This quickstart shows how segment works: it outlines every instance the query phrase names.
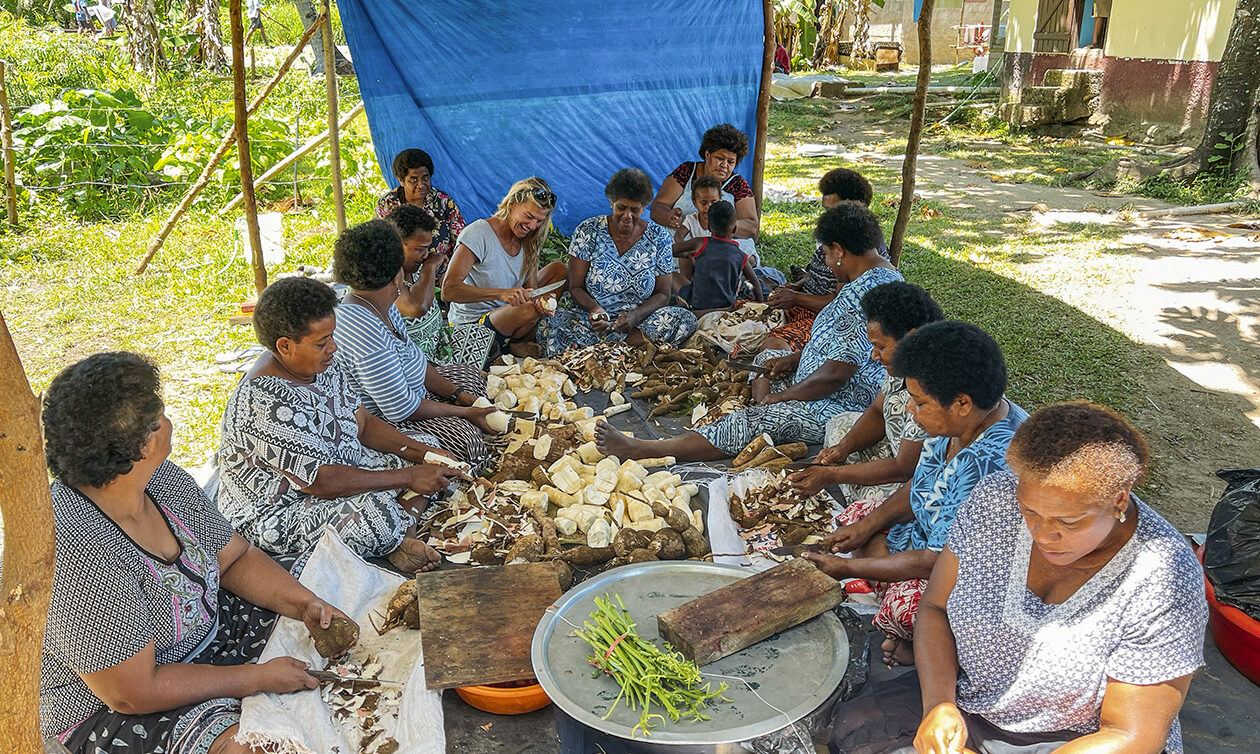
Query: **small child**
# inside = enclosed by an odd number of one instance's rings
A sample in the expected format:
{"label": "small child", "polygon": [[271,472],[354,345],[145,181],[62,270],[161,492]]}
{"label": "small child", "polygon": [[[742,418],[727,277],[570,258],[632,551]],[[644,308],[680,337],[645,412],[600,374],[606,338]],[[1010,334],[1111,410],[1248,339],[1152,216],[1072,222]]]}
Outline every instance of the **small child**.
{"label": "small child", "polygon": [[754,272],[751,258],[730,238],[736,222],[736,213],[733,205],[726,201],[718,201],[707,207],[707,219],[712,235],[692,239],[674,245],[674,255],[679,258],[680,272],[690,281],[679,294],[699,317],[713,311],[731,311],[738,296],[742,277],[750,283],[753,297],[758,303],[763,300],[760,282]]}
{"label": "small child", "polygon": [[[709,175],[696,177],[692,185],[692,202],[697,211],[685,216],[680,227],[675,233],[675,244],[680,243],[689,239],[708,237],[711,233],[707,214],[711,206],[722,199],[721,183],[716,177]],[[751,259],[754,268],[761,264],[752,239],[742,238],[734,240]]]}

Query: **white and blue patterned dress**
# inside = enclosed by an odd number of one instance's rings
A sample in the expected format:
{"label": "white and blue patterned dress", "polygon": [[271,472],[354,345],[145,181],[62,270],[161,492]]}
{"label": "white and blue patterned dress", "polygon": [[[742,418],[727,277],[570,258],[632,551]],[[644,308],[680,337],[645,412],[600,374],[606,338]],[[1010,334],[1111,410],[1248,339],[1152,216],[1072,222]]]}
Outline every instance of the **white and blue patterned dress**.
{"label": "white and blue patterned dress", "polygon": [[[623,254],[619,252],[608,230],[608,216],[597,216],[583,221],[576,228],[569,247],[569,256],[589,263],[584,289],[609,314],[610,320],[641,305],[654,293],[657,275],[670,275],[675,269],[672,253],[673,241],[668,229],[649,221],[641,238]],[[540,318],[535,337],[547,356],[554,356],[572,346],[588,346],[599,342],[624,340],[627,334],[610,331],[596,332],[591,328],[588,313],[566,293],[559,300],[554,316]],[[644,336],[655,341],[678,345],[694,332],[697,320],[693,313],[682,307],[664,306],[648,315],[637,327]]]}
{"label": "white and blue patterned dress", "polygon": [[[754,406],[728,415],[714,423],[695,430],[715,447],[732,457],[755,437],[763,433],[769,434],[777,445],[782,442],[803,442],[816,445],[824,441],[827,420],[842,412],[860,412],[869,407],[879,391],[886,374],[883,366],[871,358],[871,346],[865,331],[866,319],[861,310],[860,301],[865,292],[885,283],[903,280],[902,274],[893,268],[875,267],[843,286],[837,296],[815,317],[809,341],[802,352],[792,384],[803,381],[830,360],[857,366],[857,370],[843,386],[831,394],[811,401],[786,401],[765,406]],[[770,358],[786,355],[786,351],[763,351],[755,361],[760,365]],[[785,389],[789,383],[775,383],[772,387],[777,393]]]}
{"label": "white and blue patterned dress", "polygon": [[[1203,644],[1207,615],[1201,568],[1182,534],[1134,496],[1128,513],[1139,518],[1133,535],[1100,571],[1061,604],[1046,604],[1027,588],[1027,573],[1033,542],[1016,500],[1017,476],[1007,470],[981,480],[959,511],[947,544],[959,561],[958,578],[946,606],[957,647],[959,666],[957,704],[962,710],[979,715],[1003,730],[1015,732],[1072,731],[1085,735],[1099,730],[1101,706],[1109,679],[1136,685],[1158,684],[1188,675],[1203,665]],[[1183,751],[1180,723],[1174,720],[1164,751],[1179,754]]]}
{"label": "white and blue patterned dress", "polygon": [[950,437],[939,436],[929,437],[924,443],[910,486],[910,503],[915,518],[913,522],[894,525],[886,534],[889,552],[929,549],[938,552],[944,548],[949,530],[960,507],[980,481],[991,474],[1007,469],[1006,452],[1016,430],[1028,417],[1027,412],[1010,400],[1007,416],[991,425],[951,459],[946,459]]}

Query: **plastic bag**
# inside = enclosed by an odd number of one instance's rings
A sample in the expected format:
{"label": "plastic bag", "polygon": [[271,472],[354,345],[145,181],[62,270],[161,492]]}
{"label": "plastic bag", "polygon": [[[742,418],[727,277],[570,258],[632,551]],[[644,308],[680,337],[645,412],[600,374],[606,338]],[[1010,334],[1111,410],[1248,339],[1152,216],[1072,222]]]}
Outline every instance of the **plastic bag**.
{"label": "plastic bag", "polygon": [[1260,468],[1247,469],[1222,469],[1216,474],[1227,482],[1228,486],[1213,511],[1206,536],[1204,563],[1205,570],[1214,587],[1216,600],[1242,610],[1255,619],[1260,620]]}

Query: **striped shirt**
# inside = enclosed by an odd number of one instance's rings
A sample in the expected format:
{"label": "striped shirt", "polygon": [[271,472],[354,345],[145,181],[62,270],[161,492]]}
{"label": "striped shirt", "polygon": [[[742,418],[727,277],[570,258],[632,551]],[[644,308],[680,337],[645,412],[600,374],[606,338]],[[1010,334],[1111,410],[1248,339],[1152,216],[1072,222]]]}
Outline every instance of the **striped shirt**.
{"label": "striped shirt", "polygon": [[[403,421],[413,414],[427,395],[424,383],[428,364],[424,352],[408,338],[394,335],[371,308],[352,300],[342,302],[337,308],[334,338],[338,349],[333,359],[346,376],[351,388],[372,413],[392,423]],[[406,333],[403,318],[395,306],[391,304],[387,313],[397,333]]]}

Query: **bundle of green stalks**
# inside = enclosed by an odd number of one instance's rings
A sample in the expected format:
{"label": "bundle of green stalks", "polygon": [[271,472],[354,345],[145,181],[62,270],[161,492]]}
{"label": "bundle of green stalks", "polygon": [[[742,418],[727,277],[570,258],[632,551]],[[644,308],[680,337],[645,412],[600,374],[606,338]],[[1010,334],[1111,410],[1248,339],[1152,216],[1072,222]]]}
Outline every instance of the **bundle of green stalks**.
{"label": "bundle of green stalks", "polygon": [[[724,682],[715,690],[709,682],[701,686],[701,674],[696,664],[676,652],[667,652],[639,636],[619,595],[606,596],[595,598],[596,610],[575,634],[587,641],[596,652],[587,658],[593,666],[613,677],[622,690],[604,718],[609,717],[624,697],[631,710],[641,711],[640,723],[632,729],[632,738],[640,731],[646,736],[667,717],[675,723],[684,718],[694,721],[709,720],[704,711],[711,699],[730,701],[721,694],[728,688]],[[661,711],[653,713],[653,704]]]}

